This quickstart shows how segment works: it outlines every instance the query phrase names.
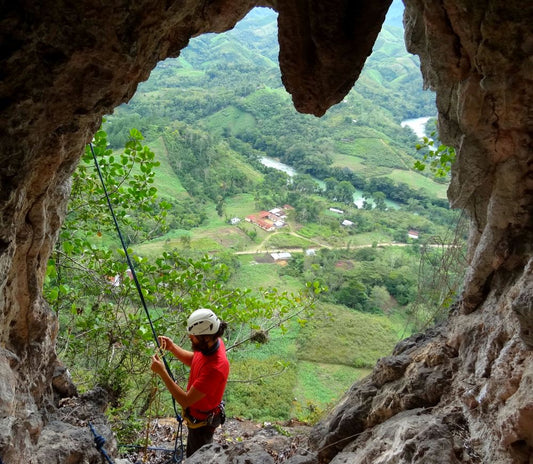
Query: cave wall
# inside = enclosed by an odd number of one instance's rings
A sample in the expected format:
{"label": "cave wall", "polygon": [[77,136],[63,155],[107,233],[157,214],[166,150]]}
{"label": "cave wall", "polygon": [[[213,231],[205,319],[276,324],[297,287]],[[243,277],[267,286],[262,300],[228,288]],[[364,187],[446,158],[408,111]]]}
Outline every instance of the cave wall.
{"label": "cave wall", "polygon": [[[255,5],[270,6],[279,12],[280,65],[284,82],[298,110],[320,116],[351,89],[377,36],[390,0],[249,0],[109,1],[83,0],[69,4],[46,0],[3,3],[0,27],[0,267],[0,456],[6,464],[21,462],[98,462],[85,422],[90,415],[70,422],[57,413],[57,386],[54,397],[53,380],[63,372],[55,353],[56,319],[42,299],[42,284],[47,261],[63,219],[70,189],[69,178],[101,118],[133,95],[139,82],[144,81],[159,60],[177,55],[196,34],[227,31]],[[329,451],[316,450],[321,459],[362,459],[379,455],[382,462],[395,462],[393,448],[411,452],[421,409],[435,427],[424,441],[437,443],[447,429],[454,456],[459,456],[458,443],[472,450],[460,459],[480,457],[489,462],[522,462],[533,447],[532,350],[533,345],[532,222],[533,169],[532,146],[533,7],[528,0],[406,0],[406,42],[409,50],[419,55],[426,84],[436,90],[441,138],[458,149],[449,194],[451,205],[465,209],[471,220],[468,271],[458,308],[441,330],[413,341],[414,345],[399,347],[392,358],[378,365],[372,379],[354,390],[316,430],[316,441]],[[332,446],[334,438],[352,436],[357,429],[368,441]],[[74,447],[60,446],[59,433],[72,436]],[[438,382],[431,396],[415,393]],[[442,355],[436,359],[424,350],[429,345]],[[395,435],[405,430],[404,440]]]}
{"label": "cave wall", "polygon": [[532,237],[533,172],[531,162],[533,143],[531,138],[532,118],[533,41],[531,23],[533,8],[531,3],[515,1],[507,2],[443,1],[439,2],[406,1],[406,36],[408,50],[419,55],[426,84],[437,91],[437,105],[439,112],[439,128],[443,141],[457,148],[457,160],[453,167],[452,181],[448,194],[452,207],[467,209],[472,222],[470,241],[470,269],[465,282],[462,305],[464,312],[474,311],[490,291],[490,279],[503,278],[506,270],[512,275],[521,272],[531,255]]}

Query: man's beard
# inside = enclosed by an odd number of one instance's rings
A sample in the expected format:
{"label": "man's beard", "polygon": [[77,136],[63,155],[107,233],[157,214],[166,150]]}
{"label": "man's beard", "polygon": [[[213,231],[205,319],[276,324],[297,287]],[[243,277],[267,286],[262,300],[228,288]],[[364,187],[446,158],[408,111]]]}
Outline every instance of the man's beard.
{"label": "man's beard", "polygon": [[202,338],[197,337],[197,342],[191,341],[191,344],[193,351],[204,352],[208,351],[209,349],[209,341],[206,339],[202,337]]}

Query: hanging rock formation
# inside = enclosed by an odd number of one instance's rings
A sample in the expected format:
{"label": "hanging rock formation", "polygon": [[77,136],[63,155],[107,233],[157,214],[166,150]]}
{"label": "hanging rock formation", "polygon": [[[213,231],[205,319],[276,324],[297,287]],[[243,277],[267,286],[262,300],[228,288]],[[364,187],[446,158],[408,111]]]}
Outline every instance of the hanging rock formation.
{"label": "hanging rock formation", "polygon": [[[464,209],[470,217],[469,266],[459,304],[442,327],[400,343],[391,357],[380,360],[372,376],[354,386],[331,415],[316,427],[312,435],[315,456],[295,456],[292,461],[344,463],[451,462],[529,463],[533,452],[533,200],[533,4],[528,0],[405,0],[407,49],[419,55],[425,83],[436,91],[440,130],[443,141],[458,149],[449,196],[452,206]],[[98,462],[86,422],[102,411],[98,396],[83,397],[67,413],[59,399],[75,392],[54,352],[58,321],[42,299],[42,285],[48,258],[63,219],[70,188],[69,180],[85,145],[100,124],[102,116],[131,97],[159,60],[178,55],[193,35],[228,30],[254,6],[270,6],[279,12],[280,64],[284,82],[298,110],[320,116],[351,89],[378,34],[390,0],[140,0],[136,2],[82,0],[68,3],[47,0],[5,3],[0,20],[0,113],[1,117],[0,152],[0,457],[4,463]]]}

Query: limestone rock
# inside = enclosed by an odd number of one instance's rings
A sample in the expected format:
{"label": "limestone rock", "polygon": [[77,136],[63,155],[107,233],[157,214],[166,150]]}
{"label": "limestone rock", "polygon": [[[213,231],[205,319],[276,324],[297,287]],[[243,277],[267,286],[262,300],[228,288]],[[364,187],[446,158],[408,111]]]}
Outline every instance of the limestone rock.
{"label": "limestone rock", "polygon": [[295,106],[299,111],[322,116],[329,107],[339,102],[351,90],[363,67],[365,60],[370,54],[385,17],[386,12],[392,0],[376,0],[372,2],[361,2],[309,0],[303,3],[283,1],[277,2],[280,50],[279,59],[283,83],[292,96]]}
{"label": "limestone rock", "polygon": [[188,464],[245,464],[253,462],[259,464],[275,464],[274,458],[265,451],[262,447],[253,442],[249,444],[241,443],[225,449],[220,445],[216,444],[206,445],[199,450],[186,460]]}
{"label": "limestone rock", "polygon": [[370,434],[363,434],[358,437],[332,460],[330,464],[341,464],[346,463],[355,464],[371,462],[375,464],[405,463],[418,464],[455,464],[469,462],[458,448],[452,431],[441,419],[426,413],[422,410],[414,410],[399,414],[389,421],[377,427]]}
{"label": "limestone rock", "polygon": [[443,327],[438,330],[432,330],[425,334],[416,335],[400,343],[392,356],[379,360],[375,367],[371,376],[353,386],[325,421],[319,423],[311,434],[310,439],[321,458],[326,461],[342,450],[361,433],[400,415],[405,411],[429,408],[437,405],[450,386],[455,368],[457,353],[446,345]]}
{"label": "limestone rock", "polygon": [[[280,463],[295,464],[318,464],[317,456],[300,444],[303,437],[297,436],[280,434],[277,429],[269,425],[245,433],[245,438],[237,443],[233,438],[227,441],[215,439],[214,443],[203,447],[186,460],[187,464],[204,464],[208,463],[219,464],[245,464],[249,463],[270,464]],[[229,427],[234,429],[234,425]],[[225,430],[224,435],[228,434]]]}

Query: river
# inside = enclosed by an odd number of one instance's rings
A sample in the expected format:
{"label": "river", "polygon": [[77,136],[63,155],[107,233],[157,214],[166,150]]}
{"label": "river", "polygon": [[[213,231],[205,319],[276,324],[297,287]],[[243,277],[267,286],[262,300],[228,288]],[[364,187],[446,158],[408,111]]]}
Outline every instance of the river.
{"label": "river", "polygon": [[292,177],[297,174],[296,170],[290,166],[287,165],[272,158],[266,157],[262,157],[260,160],[263,165],[282,171],[286,173],[291,177]]}
{"label": "river", "polygon": [[[417,118],[405,120],[401,122],[401,127],[407,127],[411,128],[418,138],[423,138],[426,134],[426,126],[428,121],[435,116],[426,116]],[[267,157],[262,157],[260,161],[263,165],[285,172],[291,177],[298,174],[296,170],[290,166],[283,163],[275,159]],[[353,196],[354,203],[358,208],[362,208],[364,203],[363,192],[357,188]],[[388,200],[385,200],[386,206],[395,209],[399,209],[401,205],[396,202]],[[312,179],[319,184],[322,189],[325,189],[324,181],[314,178]]]}
{"label": "river", "polygon": [[[262,157],[260,160],[263,165],[282,171],[286,173],[291,177],[299,173],[295,169],[275,159],[267,157]],[[363,191],[356,189],[353,195],[354,204],[359,208],[363,208],[364,199],[363,196]],[[396,202],[386,199],[385,202],[388,208],[399,209],[400,205]],[[323,189],[325,189],[325,184],[323,181],[313,177],[313,180]]]}
{"label": "river", "polygon": [[431,119],[435,117],[430,116],[428,117],[423,117],[405,120],[401,122],[401,127],[409,127],[415,134],[419,139],[423,138],[426,134],[426,128],[427,122]]}

